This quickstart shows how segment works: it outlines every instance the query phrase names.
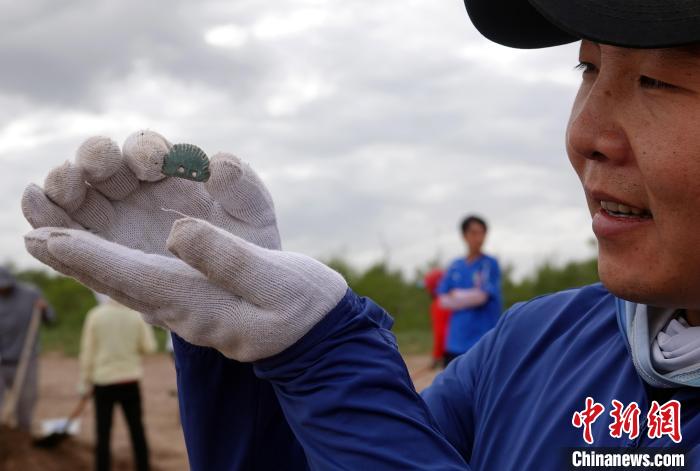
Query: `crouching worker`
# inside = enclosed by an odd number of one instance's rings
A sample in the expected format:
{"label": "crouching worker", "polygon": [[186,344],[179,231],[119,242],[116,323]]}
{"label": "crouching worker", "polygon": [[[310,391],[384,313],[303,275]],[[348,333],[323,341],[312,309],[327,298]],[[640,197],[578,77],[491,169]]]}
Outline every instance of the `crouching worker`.
{"label": "crouching worker", "polygon": [[[29,433],[31,432],[34,411],[38,397],[39,377],[39,344],[38,329],[42,322],[48,324],[55,320],[55,314],[52,308],[44,301],[36,288],[27,284],[18,282],[7,268],[0,267],[0,411],[10,413],[9,421],[16,424],[19,430]],[[24,380],[21,385],[16,383],[25,348],[29,348],[23,369]],[[15,395],[7,403],[4,401],[10,397],[10,390]],[[37,320],[32,318],[38,316]]]}

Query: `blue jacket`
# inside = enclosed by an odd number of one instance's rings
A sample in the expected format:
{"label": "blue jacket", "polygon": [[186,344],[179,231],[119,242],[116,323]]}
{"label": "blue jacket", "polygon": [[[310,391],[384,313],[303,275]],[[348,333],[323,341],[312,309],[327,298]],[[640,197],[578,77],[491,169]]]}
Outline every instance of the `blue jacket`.
{"label": "blue jacket", "polygon": [[[277,469],[396,469],[553,470],[568,469],[567,447],[586,447],[581,430],[571,424],[573,413],[584,409],[586,396],[606,406],[606,410],[592,426],[594,447],[683,447],[693,470],[700,468],[700,389],[657,390],[646,386],[637,375],[616,319],[615,298],[599,284],[535,299],[511,308],[476,346],[453,362],[420,397],[414,390],[390,329],[393,320],[376,304],[349,291],[337,307],[295,345],[278,355],[251,366],[230,361],[215,352],[186,344],[180,339],[175,342],[183,426],[192,470]],[[638,402],[644,418],[653,399],[663,403],[672,398],[681,402],[683,443],[675,445],[668,436],[649,440],[642,420],[642,432],[637,439],[612,438],[609,433],[611,401]]]}
{"label": "blue jacket", "polygon": [[466,289],[478,287],[488,295],[487,301],[483,305],[453,311],[451,315],[449,325],[445,348],[447,352],[453,355],[465,353],[487,332],[495,326],[502,311],[500,269],[496,259],[487,255],[483,255],[469,263],[465,257],[460,257],[452,262],[446,272],[437,290],[439,294],[445,294],[456,288]]}

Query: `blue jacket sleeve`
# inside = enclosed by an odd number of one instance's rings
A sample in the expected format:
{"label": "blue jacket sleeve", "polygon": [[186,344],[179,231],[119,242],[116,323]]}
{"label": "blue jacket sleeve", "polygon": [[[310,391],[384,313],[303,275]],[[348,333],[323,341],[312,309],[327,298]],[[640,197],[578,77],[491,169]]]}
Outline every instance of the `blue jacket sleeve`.
{"label": "blue jacket sleeve", "polygon": [[453,265],[452,263],[445,271],[441,280],[435,292],[439,295],[445,294],[449,292],[452,288],[451,277],[451,273]]}
{"label": "blue jacket sleeve", "polygon": [[475,392],[480,369],[495,329],[493,329],[465,354],[454,359],[443,372],[437,376],[431,385],[422,392],[422,396],[436,421],[441,432],[467,462],[471,461],[471,454],[474,441],[474,428]]}
{"label": "blue jacket sleeve", "polygon": [[350,290],[329,314],[297,343],[277,356],[255,363],[256,376],[271,382],[290,426],[304,449],[309,464],[312,469],[382,470],[386,469],[469,470],[467,464],[442,434],[424,402],[416,392],[389,328],[393,322],[388,314],[368,299],[359,297]]}
{"label": "blue jacket sleeve", "polygon": [[487,268],[481,289],[487,293],[492,297],[500,298],[501,288],[501,276],[499,264],[496,259],[489,258]]}
{"label": "blue jacket sleeve", "polygon": [[422,392],[422,396],[437,423],[440,430],[447,439],[467,462],[471,462],[471,458],[475,435],[475,411],[479,409],[479,398],[477,394],[479,381],[483,381],[482,369],[490,364],[490,356],[502,326],[513,310],[501,316],[495,328],[491,330],[486,334],[469,350],[464,354],[459,356],[449,364],[445,370],[436,377],[431,385]]}
{"label": "blue jacket sleeve", "polygon": [[281,469],[302,470],[308,469],[303,450],[289,428],[270,384],[257,378],[253,373],[252,365],[229,360],[214,349],[191,345],[173,333],[173,345],[175,354],[181,419],[191,471],[277,470]]}

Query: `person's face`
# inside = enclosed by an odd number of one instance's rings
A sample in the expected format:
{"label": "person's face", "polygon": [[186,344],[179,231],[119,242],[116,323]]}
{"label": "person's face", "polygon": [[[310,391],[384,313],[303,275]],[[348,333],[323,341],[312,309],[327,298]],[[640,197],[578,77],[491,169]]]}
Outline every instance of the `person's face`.
{"label": "person's face", "polygon": [[566,139],[569,158],[583,185],[593,220],[593,228],[599,243],[599,273],[602,281],[611,292],[625,299],[665,307],[682,307],[696,309],[700,306],[700,147],[700,48],[679,48],[644,50],[625,49],[583,41],[579,59],[583,66],[583,79],[571,113]]}
{"label": "person's face", "polygon": [[466,244],[470,253],[480,253],[485,239],[486,234],[486,230],[483,225],[477,222],[471,222],[463,233],[463,237]]}

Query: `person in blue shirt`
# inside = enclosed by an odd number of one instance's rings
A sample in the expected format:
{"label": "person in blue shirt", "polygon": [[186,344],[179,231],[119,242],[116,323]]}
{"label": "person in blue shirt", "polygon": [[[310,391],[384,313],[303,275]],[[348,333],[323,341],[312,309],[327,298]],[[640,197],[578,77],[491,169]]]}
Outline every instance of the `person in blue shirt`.
{"label": "person in blue shirt", "polygon": [[281,469],[562,470],[594,461],[596,452],[608,463],[616,459],[597,446],[636,456],[643,468],[682,458],[686,469],[700,469],[700,252],[696,238],[700,230],[700,71],[698,7],[688,0],[466,0],[469,17],[483,35],[503,45],[524,48],[548,47],[581,40],[578,61],[582,76],[565,135],[567,155],[580,182],[598,243],[600,284],[548,295],[511,307],[479,342],[452,362],[420,396],[414,389],[392,333],[390,315],[370,300],[353,294],[339,274],[306,256],[281,250],[271,198],[251,168],[230,155],[211,158],[211,179],[203,184],[160,175],[170,143],[143,130],[121,150],[104,140],[92,140],[81,147],[75,168],[69,163],[50,172],[43,189],[30,184],[21,200],[24,214],[35,229],[25,236],[26,249],[39,260],[142,313],[148,321],[174,331],[182,421],[192,470]]}
{"label": "person in blue shirt", "polygon": [[500,269],[496,259],[483,253],[482,249],[488,228],[485,221],[478,216],[470,215],[463,220],[460,226],[461,232],[468,250],[466,257],[461,257],[453,261],[447,270],[438,288],[439,300],[442,307],[453,311],[449,324],[446,343],[445,364],[449,364],[454,358],[466,352],[487,332],[495,326],[502,309],[500,279]]}

